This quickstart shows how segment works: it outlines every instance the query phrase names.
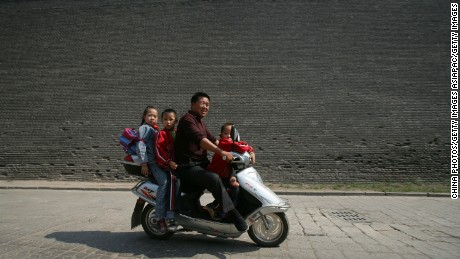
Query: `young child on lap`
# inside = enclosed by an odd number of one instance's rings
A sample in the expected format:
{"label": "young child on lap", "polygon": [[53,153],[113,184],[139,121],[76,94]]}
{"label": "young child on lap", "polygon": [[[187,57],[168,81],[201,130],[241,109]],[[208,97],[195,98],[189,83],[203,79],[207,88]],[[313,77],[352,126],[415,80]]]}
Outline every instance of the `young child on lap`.
{"label": "young child on lap", "polygon": [[[235,206],[238,198],[239,188],[239,184],[237,181],[236,176],[233,172],[230,163],[222,159],[222,158],[219,154],[215,154],[212,158],[211,162],[207,169],[219,175],[231,198]],[[231,138],[231,129],[233,125],[232,123],[225,123],[221,128],[220,138],[218,146],[221,149],[228,152],[233,151],[240,153],[248,152],[250,155],[252,164],[256,163],[255,162],[255,156],[254,149],[245,142],[243,141],[237,141],[233,142]],[[209,212],[210,206],[215,207],[219,206],[213,201],[212,205],[208,204],[206,208]],[[214,214],[210,212],[211,216]]]}

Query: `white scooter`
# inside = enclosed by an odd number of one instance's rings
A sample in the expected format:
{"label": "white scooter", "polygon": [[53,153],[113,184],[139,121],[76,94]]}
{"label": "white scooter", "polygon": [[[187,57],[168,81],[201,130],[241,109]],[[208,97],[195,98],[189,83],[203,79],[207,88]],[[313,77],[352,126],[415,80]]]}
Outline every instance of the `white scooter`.
{"label": "white scooter", "polygon": [[[278,246],[286,239],[289,231],[289,224],[285,213],[291,205],[285,200],[280,198],[276,194],[263,184],[261,177],[255,169],[250,166],[250,157],[248,153],[243,154],[232,152],[234,159],[231,163],[236,173],[237,179],[240,185],[240,191],[236,208],[245,219],[249,227],[248,232],[251,239],[259,246],[268,247]],[[146,234],[150,237],[156,239],[166,239],[172,236],[175,232],[186,231],[194,231],[209,235],[228,238],[237,238],[245,232],[238,231],[232,222],[213,221],[209,216],[195,217],[188,216],[179,209],[175,214],[175,220],[179,228],[174,232],[169,231],[165,232],[158,231],[156,222],[154,218],[156,203],[156,193],[158,186],[153,179],[140,181],[136,186],[132,188],[132,193],[139,197],[137,204],[132,216],[132,229],[141,223]],[[199,198],[204,193],[195,193],[189,194],[181,193],[179,203],[181,207],[186,206],[190,207],[191,204],[199,204]],[[124,166],[127,172],[133,171],[133,165],[125,161]],[[239,139],[239,135],[234,128],[232,135],[234,140]],[[148,204],[144,207],[145,202]]]}

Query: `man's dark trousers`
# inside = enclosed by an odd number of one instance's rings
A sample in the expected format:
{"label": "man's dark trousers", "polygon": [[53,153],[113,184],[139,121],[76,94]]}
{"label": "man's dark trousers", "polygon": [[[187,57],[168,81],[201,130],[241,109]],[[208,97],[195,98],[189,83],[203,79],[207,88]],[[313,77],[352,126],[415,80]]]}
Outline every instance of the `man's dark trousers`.
{"label": "man's dark trousers", "polygon": [[219,176],[216,174],[205,169],[199,165],[192,166],[181,168],[178,171],[180,175],[181,183],[181,190],[186,193],[206,190],[210,191],[216,201],[219,201],[222,205],[222,209],[224,213],[226,213],[234,209],[234,206],[231,199],[226,190]]}

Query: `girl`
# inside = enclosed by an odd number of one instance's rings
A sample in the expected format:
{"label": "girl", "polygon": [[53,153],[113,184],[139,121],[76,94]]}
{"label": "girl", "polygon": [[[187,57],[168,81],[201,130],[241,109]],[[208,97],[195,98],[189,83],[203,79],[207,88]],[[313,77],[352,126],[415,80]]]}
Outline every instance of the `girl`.
{"label": "girl", "polygon": [[[158,111],[155,107],[151,106],[147,106],[143,113],[141,125],[138,130],[139,136],[139,140],[136,147],[136,152],[141,161],[141,174],[147,177],[150,171],[154,176],[161,170],[157,167],[154,148],[154,137],[158,130],[157,119],[158,121]],[[154,215],[157,221],[158,227],[160,231],[165,232],[166,228],[164,221],[160,224],[158,215]],[[142,209],[144,202],[142,199],[138,199],[135,210],[138,209]],[[138,223],[134,223],[135,226]]]}
{"label": "girl", "polygon": [[156,200],[157,200],[156,214],[160,230],[164,228],[166,222],[169,230],[174,231],[178,228],[174,220],[174,199],[176,190],[175,185],[175,177],[172,171],[177,169],[177,165],[174,161],[174,151],[175,129],[175,125],[177,121],[176,112],[172,109],[167,109],[162,112],[161,117],[162,123],[164,128],[155,135],[154,147],[157,166],[158,164],[158,170],[154,172],[154,176],[159,186],[157,192]]}
{"label": "girl", "polygon": [[141,125],[138,130],[140,142],[139,140],[136,147],[136,152],[141,161],[141,172],[144,176],[148,176],[149,170],[152,172],[155,166],[156,168],[154,151],[153,144],[153,139],[155,134],[158,130],[157,119],[158,121],[158,111],[155,107],[151,106],[147,106],[143,113]]}

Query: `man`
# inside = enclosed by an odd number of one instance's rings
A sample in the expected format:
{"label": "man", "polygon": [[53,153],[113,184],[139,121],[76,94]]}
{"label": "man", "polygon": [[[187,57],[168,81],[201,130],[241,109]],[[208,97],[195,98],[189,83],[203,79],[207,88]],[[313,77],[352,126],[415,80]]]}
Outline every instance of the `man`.
{"label": "man", "polygon": [[231,153],[224,151],[217,147],[218,141],[208,130],[202,119],[208,114],[209,110],[210,97],[206,93],[198,92],[191,97],[191,109],[180,120],[178,124],[175,142],[175,162],[180,165],[177,171],[180,176],[182,186],[184,187],[185,191],[202,191],[206,189],[211,192],[215,200],[219,202],[224,213],[230,212],[232,216],[235,227],[240,231],[245,231],[248,227],[244,219],[235,208],[218,175],[209,171],[206,169],[209,163],[207,156],[207,150],[219,154],[228,161],[232,161],[233,157]]}

